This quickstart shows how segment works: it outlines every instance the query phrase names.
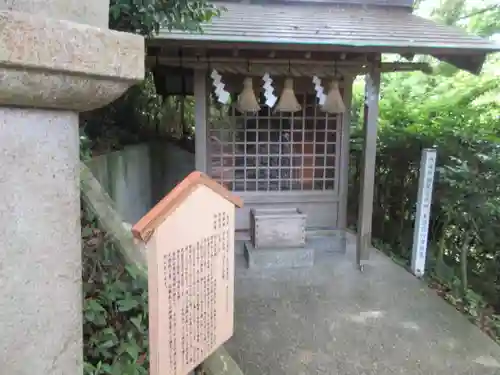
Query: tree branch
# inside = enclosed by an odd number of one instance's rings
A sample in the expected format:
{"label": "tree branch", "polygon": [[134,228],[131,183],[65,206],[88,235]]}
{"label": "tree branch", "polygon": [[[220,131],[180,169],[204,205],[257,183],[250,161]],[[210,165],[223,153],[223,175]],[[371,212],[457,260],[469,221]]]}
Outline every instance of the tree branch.
{"label": "tree branch", "polygon": [[485,13],[492,10],[499,9],[500,9],[500,5],[499,4],[495,4],[482,9],[481,9],[460,17],[458,20],[461,20],[473,17],[474,16]]}

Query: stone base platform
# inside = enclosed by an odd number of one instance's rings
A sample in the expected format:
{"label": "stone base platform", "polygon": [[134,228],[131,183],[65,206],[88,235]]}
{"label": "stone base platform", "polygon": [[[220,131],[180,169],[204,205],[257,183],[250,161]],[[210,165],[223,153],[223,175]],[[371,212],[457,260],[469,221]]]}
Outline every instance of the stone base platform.
{"label": "stone base platform", "polygon": [[251,269],[291,268],[310,267],[314,265],[314,249],[310,247],[280,248],[263,248],[255,249],[250,241],[245,241],[244,246],[244,255],[247,263],[247,267]]}

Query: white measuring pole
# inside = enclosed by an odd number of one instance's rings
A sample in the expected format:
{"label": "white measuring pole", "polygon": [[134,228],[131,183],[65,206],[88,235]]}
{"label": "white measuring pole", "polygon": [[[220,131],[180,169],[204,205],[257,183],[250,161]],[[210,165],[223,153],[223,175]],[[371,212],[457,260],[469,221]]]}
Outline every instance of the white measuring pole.
{"label": "white measuring pole", "polygon": [[428,239],[428,235],[431,203],[436,161],[436,149],[423,149],[419,174],[419,181],[417,201],[416,219],[415,221],[413,242],[411,268],[414,275],[421,278],[425,272],[425,267]]}

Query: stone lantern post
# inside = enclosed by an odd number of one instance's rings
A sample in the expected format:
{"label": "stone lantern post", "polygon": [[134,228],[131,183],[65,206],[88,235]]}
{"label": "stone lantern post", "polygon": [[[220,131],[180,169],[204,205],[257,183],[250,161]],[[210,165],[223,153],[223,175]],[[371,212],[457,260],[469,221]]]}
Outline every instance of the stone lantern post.
{"label": "stone lantern post", "polygon": [[82,303],[79,182],[79,145],[78,112],[103,106],[119,97],[130,86],[144,78],[144,39],[139,36],[108,30],[109,0],[0,0],[0,373],[16,375],[77,375],[82,373]]}

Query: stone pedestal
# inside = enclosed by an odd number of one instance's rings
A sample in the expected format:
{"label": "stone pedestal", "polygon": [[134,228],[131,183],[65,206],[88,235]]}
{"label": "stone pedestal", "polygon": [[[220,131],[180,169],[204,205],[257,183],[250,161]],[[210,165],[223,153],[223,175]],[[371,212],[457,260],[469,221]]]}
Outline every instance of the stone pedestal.
{"label": "stone pedestal", "polygon": [[314,263],[314,248],[305,246],[296,248],[291,247],[285,248],[271,248],[257,249],[253,247],[252,243],[247,241],[244,245],[244,253],[248,268],[253,269],[287,268],[311,267]]}
{"label": "stone pedestal", "polygon": [[144,40],[140,37],[107,30],[109,0],[0,0],[0,143],[0,312],[0,366],[2,374],[31,375],[82,374],[82,302],[80,224],[78,112],[102,106],[117,98],[130,86],[144,77]]}

